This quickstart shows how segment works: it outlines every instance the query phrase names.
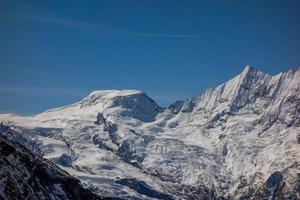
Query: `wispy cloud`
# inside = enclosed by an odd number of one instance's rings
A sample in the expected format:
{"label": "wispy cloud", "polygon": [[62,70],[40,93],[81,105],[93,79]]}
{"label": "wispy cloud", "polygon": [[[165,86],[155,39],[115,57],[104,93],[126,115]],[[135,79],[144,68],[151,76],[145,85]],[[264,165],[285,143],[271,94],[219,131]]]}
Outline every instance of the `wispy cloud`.
{"label": "wispy cloud", "polygon": [[23,86],[17,86],[3,85],[1,86],[0,87],[0,97],[1,95],[10,94],[18,94],[25,95],[23,94],[38,96],[55,96],[74,97],[81,97],[86,95],[90,92],[89,91],[84,89],[64,88],[53,88],[43,87]]}
{"label": "wispy cloud", "polygon": [[84,32],[86,32],[96,34],[102,36],[117,36],[138,37],[159,38],[178,38],[195,39],[200,37],[199,35],[193,34],[189,34],[167,33],[148,33],[128,32],[114,29],[110,27],[100,25],[86,22],[80,20],[60,17],[44,16],[27,15],[17,16],[19,15],[16,15],[12,16],[5,16],[6,19],[8,19],[20,21],[25,22],[23,21],[45,24],[49,24],[58,26],[62,26],[78,30]]}
{"label": "wispy cloud", "polygon": [[135,37],[133,36],[140,37],[159,37],[176,38],[199,38],[199,36],[198,35],[194,35],[178,34],[161,34],[149,33],[145,34],[139,33],[118,33],[120,34],[115,34],[113,35],[127,36],[131,36]]}

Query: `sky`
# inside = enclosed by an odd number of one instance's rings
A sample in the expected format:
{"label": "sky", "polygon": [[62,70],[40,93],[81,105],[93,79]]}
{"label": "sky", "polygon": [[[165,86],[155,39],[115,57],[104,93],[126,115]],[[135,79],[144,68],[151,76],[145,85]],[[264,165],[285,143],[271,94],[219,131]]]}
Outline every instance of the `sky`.
{"label": "sky", "polygon": [[228,0],[196,1],[186,0],[182,1],[170,0],[129,0],[73,1],[64,0],[32,1],[0,0],[0,113],[15,113],[28,115],[37,113],[47,109],[73,103],[88,95],[92,90],[115,89],[136,89],[143,90],[161,106],[166,106],[175,101],[199,94],[208,88],[216,86],[240,73],[246,64],[250,65],[272,75],[300,65],[300,0]]}

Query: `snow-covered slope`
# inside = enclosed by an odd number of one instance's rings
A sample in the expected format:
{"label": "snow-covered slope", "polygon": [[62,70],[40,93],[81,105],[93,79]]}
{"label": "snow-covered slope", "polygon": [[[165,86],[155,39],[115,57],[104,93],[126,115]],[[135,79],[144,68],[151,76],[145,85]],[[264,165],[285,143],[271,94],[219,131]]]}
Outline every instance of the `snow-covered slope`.
{"label": "snow-covered slope", "polygon": [[67,106],[46,111],[38,115],[26,117],[10,115],[0,115],[0,119],[9,130],[5,133],[9,138],[17,140],[45,158],[52,160],[59,166],[80,179],[85,186],[99,194],[125,198],[192,199],[210,199],[225,198],[242,199],[278,197],[300,199],[299,181],[300,161],[300,67],[272,76],[268,75],[247,65],[242,73],[222,85],[209,89],[201,94],[183,101],[177,101],[166,109],[160,107],[142,91],[131,90],[119,91],[96,91],[77,103]]}
{"label": "snow-covered slope", "polygon": [[[66,172],[60,169],[55,165],[32,153],[27,149],[19,144],[8,140],[7,138],[0,135],[0,199],[6,200],[21,199],[27,199],[38,200],[43,199],[47,200],[58,199],[56,200],[65,199],[82,199],[98,200],[102,199],[91,192],[85,189],[79,184],[79,180],[73,178]],[[1,127],[2,131],[3,127]]]}

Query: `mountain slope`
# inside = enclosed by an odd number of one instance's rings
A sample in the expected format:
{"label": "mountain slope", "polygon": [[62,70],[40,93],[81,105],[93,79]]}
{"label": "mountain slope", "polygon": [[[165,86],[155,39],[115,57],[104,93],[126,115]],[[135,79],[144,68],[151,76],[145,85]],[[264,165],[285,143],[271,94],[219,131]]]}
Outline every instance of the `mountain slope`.
{"label": "mountain slope", "polygon": [[0,135],[0,199],[20,199],[21,197],[25,199],[89,199],[93,200],[102,199],[91,192],[85,189],[80,185],[79,180],[75,179],[65,172],[53,164],[33,154],[24,147],[16,143],[10,141],[6,138]]}
{"label": "mountain slope", "polygon": [[268,75],[250,66],[246,66],[242,73],[221,85],[210,89],[201,94],[183,101],[177,101],[166,109],[160,107],[142,91],[131,90],[119,91],[95,91],[81,101],[71,105],[46,111],[38,115],[25,117],[9,115],[0,115],[0,121],[6,121],[4,134],[11,139],[17,140],[35,152],[50,160],[77,177],[89,188],[102,195],[126,198],[191,199],[267,199],[275,195],[279,199],[299,199],[300,193],[299,185],[300,159],[300,67],[272,76]]}

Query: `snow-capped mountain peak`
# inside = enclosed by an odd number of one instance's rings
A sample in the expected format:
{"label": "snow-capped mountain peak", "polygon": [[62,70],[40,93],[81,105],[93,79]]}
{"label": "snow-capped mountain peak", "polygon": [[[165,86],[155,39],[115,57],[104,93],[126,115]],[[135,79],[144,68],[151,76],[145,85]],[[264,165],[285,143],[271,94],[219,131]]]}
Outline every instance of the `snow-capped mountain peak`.
{"label": "snow-capped mountain peak", "polygon": [[186,100],[185,102],[181,104],[182,108],[180,109],[184,112],[199,111],[206,110],[208,111],[216,109],[220,111],[227,109],[230,111],[236,108],[244,105],[249,99],[251,95],[255,93],[253,90],[259,90],[259,87],[264,84],[267,80],[272,77],[248,65],[246,65],[243,71],[232,79],[214,88],[210,88],[203,93],[195,96]]}
{"label": "snow-capped mountain peak", "polygon": [[94,91],[80,102],[81,108],[95,106],[99,108],[98,112],[111,112],[109,111],[117,112],[121,116],[127,117],[126,116],[135,118],[142,121],[152,121],[158,112],[162,110],[157,104],[154,100],[147,96],[145,92],[138,90],[100,90],[98,91]]}
{"label": "snow-capped mountain peak", "polygon": [[245,65],[245,66],[242,72],[240,73],[243,74],[247,74],[253,72],[257,72],[261,71],[253,66],[249,65]]}
{"label": "snow-capped mountain peak", "polygon": [[119,97],[126,97],[131,96],[144,94],[144,92],[140,90],[96,90],[92,92],[86,97],[82,100],[83,102],[82,102],[84,105],[84,102],[92,103],[99,99],[111,99]]}
{"label": "snow-capped mountain peak", "polygon": [[[69,123],[74,123],[79,120],[84,120],[94,122],[98,114],[101,113],[107,117],[112,118],[113,121],[118,120],[117,118],[129,118],[133,120],[137,120],[143,122],[149,122],[154,120],[157,114],[161,112],[163,109],[157,105],[157,103],[149,97],[147,95],[145,92],[138,90],[96,90],[91,93],[80,101],[76,103],[66,106],[48,110],[32,117],[33,119],[43,123],[57,127],[57,126],[62,127],[69,125]],[[24,119],[19,122],[23,124]],[[28,124],[27,122],[24,124]]]}

